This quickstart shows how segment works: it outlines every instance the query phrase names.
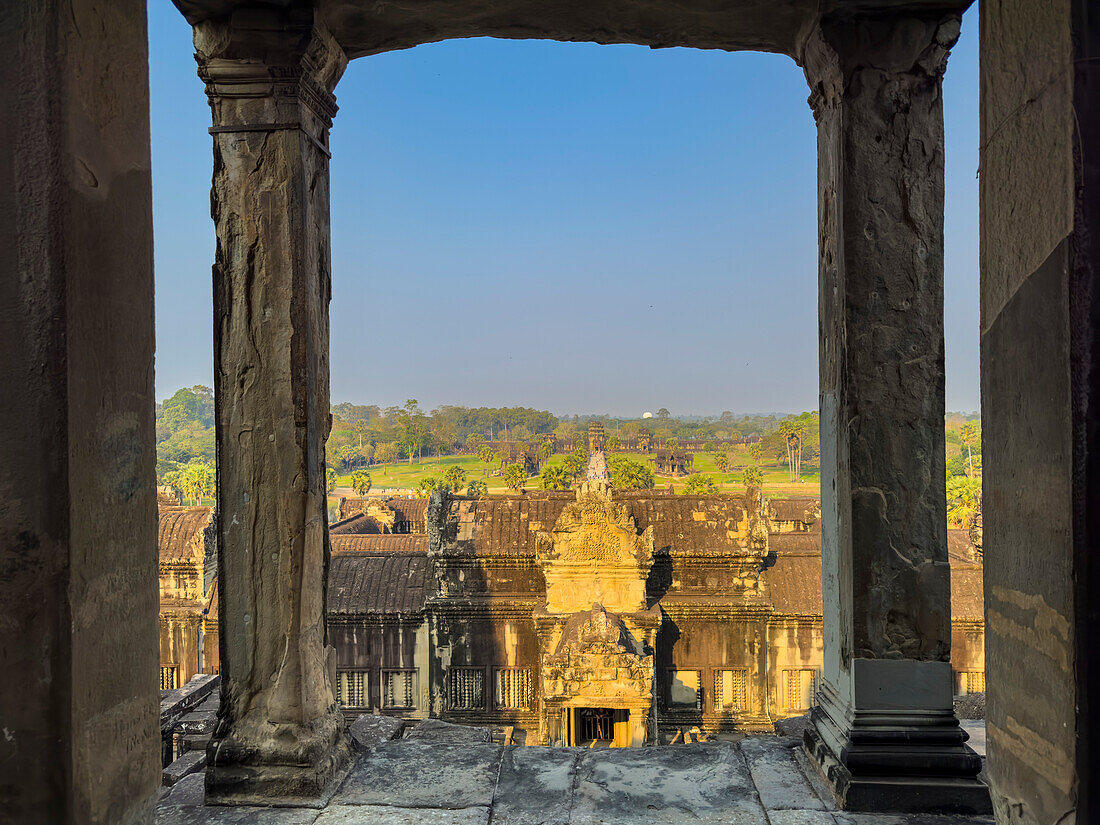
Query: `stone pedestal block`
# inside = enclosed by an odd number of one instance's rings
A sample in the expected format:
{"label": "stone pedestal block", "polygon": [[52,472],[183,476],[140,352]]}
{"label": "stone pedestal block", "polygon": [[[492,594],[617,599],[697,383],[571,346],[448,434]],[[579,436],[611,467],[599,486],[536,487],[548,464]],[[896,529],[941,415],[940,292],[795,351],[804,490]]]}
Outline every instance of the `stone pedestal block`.
{"label": "stone pedestal block", "polygon": [[854,702],[848,705],[827,682],[818,696],[818,706],[811,711],[811,723],[804,735],[804,744],[846,810],[985,814],[991,811],[988,788],[976,778],[982,767],[982,759],[965,744],[969,736],[960,726],[953,712],[950,664],[943,662],[928,662],[855,659],[853,663]]}

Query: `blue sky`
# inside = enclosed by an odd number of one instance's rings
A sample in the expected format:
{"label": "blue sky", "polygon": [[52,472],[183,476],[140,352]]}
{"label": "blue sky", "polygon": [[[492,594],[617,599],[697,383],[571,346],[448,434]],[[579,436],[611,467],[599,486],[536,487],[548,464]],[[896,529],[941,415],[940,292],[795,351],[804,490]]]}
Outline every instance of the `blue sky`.
{"label": "blue sky", "polygon": [[[562,413],[634,414],[665,406],[676,414],[804,410],[817,406],[816,197],[815,131],[802,72],[789,58],[775,55],[475,38],[434,44],[353,61],[336,91],[340,109],[332,135],[332,400],[394,405],[414,396],[424,404],[527,405]],[[157,394],[163,398],[180,386],[212,382],[210,266],[215,242],[209,212],[210,114],[193,59],[189,27],[167,0],[151,0],[149,7],[157,312]],[[978,108],[977,14],[971,11],[950,61],[944,89],[947,157],[946,248],[947,409],[978,409]]]}

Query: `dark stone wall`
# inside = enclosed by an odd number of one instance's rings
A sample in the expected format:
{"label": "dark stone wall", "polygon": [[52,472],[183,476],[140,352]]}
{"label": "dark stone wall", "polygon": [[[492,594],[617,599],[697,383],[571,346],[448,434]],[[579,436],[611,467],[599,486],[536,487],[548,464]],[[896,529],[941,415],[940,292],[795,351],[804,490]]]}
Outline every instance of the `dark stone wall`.
{"label": "dark stone wall", "polygon": [[0,739],[0,794],[6,821],[126,825],[150,820],[160,773],[157,678],[157,575],[153,368],[153,288],[146,8],[139,0],[51,2],[0,3],[0,309],[0,374],[6,395],[0,409],[0,644],[7,678],[0,680],[6,735]]}
{"label": "dark stone wall", "polygon": [[1100,438],[1096,330],[1100,324],[1095,237],[1100,225],[1100,184],[1096,156],[1100,149],[1100,68],[1097,64],[1100,24],[1084,0],[1056,0],[1038,5],[1020,0],[992,0],[982,6],[982,73],[981,244],[983,453],[985,461],[984,522],[988,754],[989,778],[999,821],[1030,823],[1096,820],[1095,774],[1097,669],[1095,642],[1098,627],[1096,601],[1100,524],[1095,503],[1100,492]]}

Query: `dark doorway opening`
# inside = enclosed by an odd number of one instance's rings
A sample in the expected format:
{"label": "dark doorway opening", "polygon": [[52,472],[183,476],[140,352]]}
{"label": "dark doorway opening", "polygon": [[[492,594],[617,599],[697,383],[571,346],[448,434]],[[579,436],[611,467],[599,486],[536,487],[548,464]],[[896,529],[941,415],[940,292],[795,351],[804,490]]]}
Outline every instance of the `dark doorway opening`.
{"label": "dark doorway opening", "polygon": [[627,727],[630,711],[623,709],[581,707],[575,710],[575,745],[586,747],[616,747],[616,732],[622,733]]}

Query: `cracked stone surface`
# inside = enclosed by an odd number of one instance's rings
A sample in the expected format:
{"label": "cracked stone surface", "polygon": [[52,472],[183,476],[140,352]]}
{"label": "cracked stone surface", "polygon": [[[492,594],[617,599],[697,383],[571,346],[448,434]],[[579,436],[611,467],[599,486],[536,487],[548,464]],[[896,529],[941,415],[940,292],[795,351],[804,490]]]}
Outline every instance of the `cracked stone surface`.
{"label": "cracked stone surface", "polygon": [[367,755],[362,755],[324,809],[202,806],[202,773],[185,777],[162,798],[157,811],[156,825],[433,825],[612,825],[620,823],[722,823],[726,825],[992,825],[992,818],[844,813],[805,772],[795,739],[761,736],[730,742],[623,749],[589,749],[433,743],[399,740],[380,744]]}

